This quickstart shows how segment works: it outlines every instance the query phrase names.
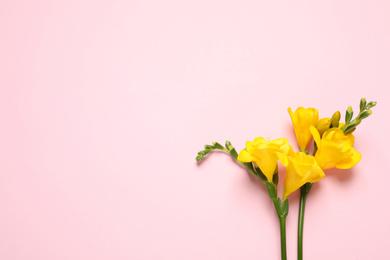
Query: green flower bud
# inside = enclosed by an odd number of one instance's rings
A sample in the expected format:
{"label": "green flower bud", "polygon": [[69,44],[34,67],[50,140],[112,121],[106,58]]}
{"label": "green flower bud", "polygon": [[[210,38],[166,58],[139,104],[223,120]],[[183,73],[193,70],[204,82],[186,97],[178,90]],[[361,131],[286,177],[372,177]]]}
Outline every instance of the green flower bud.
{"label": "green flower bud", "polygon": [[372,112],[371,110],[370,110],[366,110],[368,111],[365,111],[359,115],[360,116],[356,119],[361,120],[362,120],[366,118],[373,113]]}
{"label": "green flower bud", "polygon": [[362,98],[360,102],[360,111],[363,111],[365,109],[366,105],[366,99],[364,98]]}
{"label": "green flower bud", "polygon": [[351,123],[350,122],[351,120],[353,115],[353,111],[351,106],[349,106],[346,112],[345,119],[345,124]]}
{"label": "green flower bud", "polygon": [[227,140],[225,143],[225,147],[229,150],[232,150],[228,147],[231,146],[231,142]]}
{"label": "green flower bud", "polygon": [[224,149],[224,147],[220,144],[217,142],[213,142],[214,147],[217,149],[225,150]]}
{"label": "green flower bud", "polygon": [[204,146],[205,150],[211,150],[215,149],[215,147],[211,145],[206,145]]}
{"label": "green flower bud", "polygon": [[376,106],[377,102],[372,101],[368,103],[366,107],[366,109],[369,109],[375,106]]}
{"label": "green flower bud", "polygon": [[196,161],[199,162],[203,159],[204,156],[208,154],[211,150],[203,150],[199,152],[198,153],[198,154],[196,158]]}

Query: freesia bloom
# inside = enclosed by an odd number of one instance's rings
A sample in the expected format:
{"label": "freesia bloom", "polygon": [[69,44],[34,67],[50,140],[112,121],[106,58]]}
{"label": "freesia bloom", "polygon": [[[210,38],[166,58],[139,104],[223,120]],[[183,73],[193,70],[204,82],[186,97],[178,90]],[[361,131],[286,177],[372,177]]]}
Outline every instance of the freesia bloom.
{"label": "freesia bloom", "polygon": [[275,171],[276,170],[278,157],[277,158],[276,152],[287,154],[289,149],[288,140],[285,138],[281,138],[273,140],[266,140],[261,137],[256,137],[253,142],[249,141],[246,142],[246,148],[239,153],[237,160],[243,162],[254,162],[258,166],[269,182],[272,182]]}
{"label": "freesia bloom", "polygon": [[353,148],[354,141],[355,137],[351,134],[345,134],[341,129],[337,128],[332,128],[326,131],[321,138],[318,131],[315,127],[311,127],[310,130],[313,135],[315,141],[318,149],[315,155],[315,158],[320,166],[323,170],[328,169],[335,167],[341,169],[348,169],[352,167],[358,163],[361,158],[361,154],[357,150]]}
{"label": "freesia bloom", "polygon": [[284,185],[284,200],[292,193],[308,182],[312,183],[318,181],[326,176],[323,171],[318,164],[316,160],[312,155],[308,155],[303,152],[299,152],[295,153],[291,148],[288,155],[285,155],[281,153],[277,153],[277,155],[282,164],[286,167],[286,173]]}
{"label": "freesia bloom", "polygon": [[297,140],[298,143],[301,151],[305,151],[307,146],[310,141],[312,137],[311,133],[310,132],[310,126],[315,126],[317,123],[319,119],[318,112],[319,111],[313,108],[308,108],[306,109],[302,107],[298,107],[294,113],[292,112],[291,108],[288,108],[288,111],[292,120]]}

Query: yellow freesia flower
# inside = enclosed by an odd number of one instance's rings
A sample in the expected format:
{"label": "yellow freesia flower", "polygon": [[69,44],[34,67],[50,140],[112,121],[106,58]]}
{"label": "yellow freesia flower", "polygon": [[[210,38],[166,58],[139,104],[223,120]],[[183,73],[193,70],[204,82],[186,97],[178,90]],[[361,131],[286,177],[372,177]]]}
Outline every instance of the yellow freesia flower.
{"label": "yellow freesia flower", "polygon": [[311,127],[310,130],[313,136],[316,143],[318,149],[315,155],[315,158],[320,166],[324,170],[329,169],[335,167],[341,169],[348,169],[352,167],[358,163],[361,158],[361,154],[357,150],[353,148],[354,141],[355,137],[351,134],[345,134],[341,129],[337,128],[332,128],[326,131],[323,135],[321,139],[317,129],[315,127]]}
{"label": "yellow freesia flower", "polygon": [[269,182],[272,182],[275,171],[276,170],[278,157],[277,158],[276,152],[287,154],[289,149],[288,140],[285,138],[281,138],[273,140],[266,140],[261,137],[257,137],[259,138],[255,138],[253,142],[249,141],[246,142],[246,148],[239,153],[237,160],[243,162],[254,162],[258,166]]}
{"label": "yellow freesia flower", "polygon": [[298,107],[294,113],[292,112],[291,108],[288,108],[288,111],[292,120],[297,140],[298,143],[301,151],[305,151],[307,146],[310,141],[312,137],[311,133],[310,132],[310,126],[315,126],[317,123],[319,119],[318,112],[319,111],[313,108],[308,108],[306,109],[302,107]]}
{"label": "yellow freesia flower", "polygon": [[323,171],[318,164],[316,160],[312,155],[308,155],[303,152],[299,152],[295,153],[291,148],[288,155],[285,155],[281,153],[277,153],[277,155],[282,164],[286,167],[286,174],[284,184],[284,193],[283,198],[286,199],[291,193],[295,191],[308,182],[313,183],[321,179],[326,176]]}

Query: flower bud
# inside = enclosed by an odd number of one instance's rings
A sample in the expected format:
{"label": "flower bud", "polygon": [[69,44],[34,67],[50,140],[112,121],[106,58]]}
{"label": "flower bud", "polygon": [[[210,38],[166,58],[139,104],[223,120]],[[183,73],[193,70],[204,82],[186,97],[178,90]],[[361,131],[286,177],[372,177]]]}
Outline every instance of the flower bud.
{"label": "flower bud", "polygon": [[321,119],[317,122],[317,123],[315,127],[316,127],[316,128],[319,132],[322,137],[322,134],[330,128],[331,124],[331,119],[329,118],[323,118]]}
{"label": "flower bud", "polygon": [[350,122],[351,120],[353,115],[353,111],[351,106],[349,106],[346,112],[345,119],[345,124],[351,123]]}
{"label": "flower bud", "polygon": [[232,150],[228,147],[232,146],[230,141],[226,140],[225,145],[225,146],[228,150]]}
{"label": "flower bud", "polygon": [[376,106],[377,102],[372,101],[368,103],[366,107],[366,109],[369,109],[375,106]]}
{"label": "flower bud", "polygon": [[368,110],[359,115],[358,120],[361,120],[366,118],[373,113],[372,112],[371,110]]}
{"label": "flower bud", "polygon": [[341,115],[339,111],[338,111],[334,113],[332,117],[331,122],[332,127],[338,127]]}
{"label": "flower bud", "polygon": [[366,99],[364,98],[362,98],[360,102],[360,111],[363,111],[365,109],[366,105]]}
{"label": "flower bud", "polygon": [[214,142],[212,143],[216,149],[219,149],[224,150],[224,147],[220,144],[218,142]]}

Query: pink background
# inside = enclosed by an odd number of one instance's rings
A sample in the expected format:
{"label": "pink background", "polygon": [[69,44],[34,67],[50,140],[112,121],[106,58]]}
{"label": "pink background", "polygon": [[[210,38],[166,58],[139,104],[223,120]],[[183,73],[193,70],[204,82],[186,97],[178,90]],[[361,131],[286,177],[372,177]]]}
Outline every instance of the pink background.
{"label": "pink background", "polygon": [[[305,259],[387,259],[390,209],[388,195],[390,176],[389,162],[390,11],[390,1],[228,1],[214,0],[182,1],[121,1],[31,1],[1,0],[0,8],[0,260],[115,259],[211,260],[220,259],[279,259],[279,228],[276,214],[263,184],[251,176],[224,153],[212,152],[200,166],[195,163],[196,153],[207,143],[229,139],[239,151],[247,141],[259,136],[275,138],[286,137],[297,148],[287,108],[316,107],[323,118],[338,110],[343,112],[351,104],[356,112],[361,96],[378,102],[373,114],[357,129],[355,146],[364,156],[355,169],[327,171],[328,177],[315,185],[308,197],[304,239]],[[296,259],[296,234],[298,197],[296,193],[290,197],[290,212],[287,225],[289,259]]]}

